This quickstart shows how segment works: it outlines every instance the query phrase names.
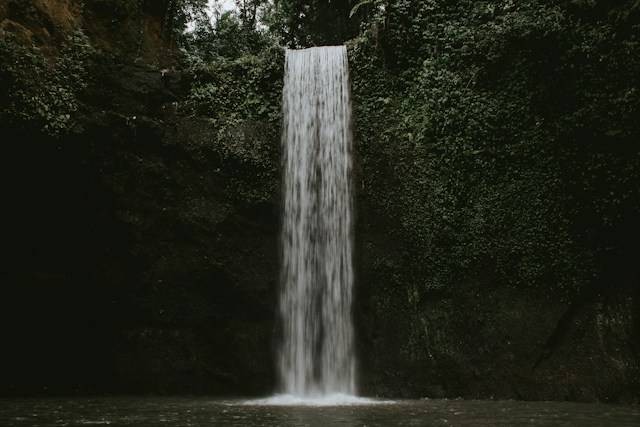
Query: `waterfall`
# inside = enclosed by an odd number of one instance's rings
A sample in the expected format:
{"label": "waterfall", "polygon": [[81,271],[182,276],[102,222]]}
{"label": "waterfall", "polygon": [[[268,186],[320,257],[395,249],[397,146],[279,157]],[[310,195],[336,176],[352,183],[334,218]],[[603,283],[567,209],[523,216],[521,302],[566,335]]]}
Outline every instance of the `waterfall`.
{"label": "waterfall", "polygon": [[350,117],[351,113],[347,52],[344,46],[287,50],[283,102],[284,123],[283,138],[284,162],[284,214],[282,230],[282,262],[280,306],[283,334],[279,357],[279,371],[283,392],[299,396],[319,396],[333,394],[355,394],[355,374],[354,337],[351,309],[354,278],[352,256],[353,201],[351,177],[352,170]]}

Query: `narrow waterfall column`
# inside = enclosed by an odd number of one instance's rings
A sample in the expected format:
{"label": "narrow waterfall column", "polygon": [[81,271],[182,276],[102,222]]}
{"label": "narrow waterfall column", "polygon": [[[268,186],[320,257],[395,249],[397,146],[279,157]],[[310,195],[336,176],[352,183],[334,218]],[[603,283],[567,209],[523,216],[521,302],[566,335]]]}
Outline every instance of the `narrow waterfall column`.
{"label": "narrow waterfall column", "polygon": [[347,52],[344,46],[287,50],[283,99],[284,117],[284,213],[282,235],[282,267],[280,307],[283,325],[283,337],[279,357],[280,377],[284,393],[302,396],[313,396],[333,394],[355,394],[355,363],[351,307],[353,281],[352,248],[353,208],[351,174],[352,167],[350,118],[351,112]]}

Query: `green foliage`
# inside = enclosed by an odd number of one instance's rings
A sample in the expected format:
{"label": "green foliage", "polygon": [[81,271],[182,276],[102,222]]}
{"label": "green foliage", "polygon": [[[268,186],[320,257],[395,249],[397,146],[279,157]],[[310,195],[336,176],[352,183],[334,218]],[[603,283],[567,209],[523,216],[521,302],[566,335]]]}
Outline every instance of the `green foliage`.
{"label": "green foliage", "polygon": [[255,30],[257,25],[260,13],[262,13],[269,2],[268,0],[235,0],[235,2],[238,12],[239,19],[245,29],[251,30]]}
{"label": "green foliage", "polygon": [[206,120],[209,128],[206,147],[196,147],[203,155],[213,156],[219,167],[215,170],[228,182],[227,192],[243,202],[259,203],[273,201],[277,194],[280,173],[278,157],[280,141],[281,99],[283,72],[283,52],[269,32],[257,25],[258,14],[263,11],[264,0],[237,1],[238,10],[220,14],[212,21],[205,13],[192,15],[192,31],[183,34],[180,39],[182,66],[190,81],[189,95],[180,104],[181,112],[198,120]]}
{"label": "green foliage", "polygon": [[349,21],[349,15],[354,5],[350,0],[280,0],[274,2],[266,18],[266,23],[269,27],[271,32],[279,38],[283,44],[292,47],[307,47],[317,45],[330,45],[341,44],[351,37],[357,34],[357,23],[355,19]]}
{"label": "green foliage", "polygon": [[69,36],[58,57],[48,58],[37,48],[24,46],[8,35],[0,38],[0,56],[4,59],[0,64],[0,79],[2,83],[4,96],[0,100],[0,120],[4,123],[27,127],[35,127],[50,135],[55,136],[68,132],[75,123],[74,117],[80,108],[79,96],[87,86],[89,78],[87,64],[94,51],[85,35],[79,31]]}
{"label": "green foliage", "polygon": [[207,118],[213,130],[208,148],[213,150],[219,156],[222,173],[232,178],[233,194],[245,201],[264,202],[273,200],[278,187],[279,175],[278,151],[280,134],[283,51],[275,45],[257,55],[248,55],[230,59],[219,57],[208,62],[200,60],[191,63],[189,71],[192,81],[190,94],[181,106],[186,114]]}
{"label": "green foliage", "polygon": [[452,2],[399,0],[379,3],[368,11],[362,35],[350,47],[355,104],[356,130],[365,191],[362,200],[396,221],[389,231],[405,244],[402,265],[393,267],[402,275],[400,282],[422,283],[424,292],[470,281],[483,280],[520,287],[540,287],[566,296],[582,290],[611,267],[604,264],[602,253],[609,250],[623,255],[638,235],[638,227],[629,225],[639,210],[637,181],[640,177],[640,151],[637,144],[640,97],[637,90],[640,72],[637,12],[631,5],[611,7],[574,3],[562,6],[540,1],[462,1]]}
{"label": "green foliage", "polygon": [[194,31],[183,36],[182,43],[184,53],[188,62],[223,60],[236,59],[249,55],[255,56],[272,46],[274,42],[270,35],[264,31],[245,25],[239,16],[232,12],[227,12],[218,17],[213,25],[208,18],[196,20]]}
{"label": "green foliage", "polygon": [[202,21],[206,19],[206,14],[205,10],[208,4],[208,0],[168,0],[165,15],[166,26],[168,30],[167,33],[180,41],[183,36],[188,22],[193,21]]}

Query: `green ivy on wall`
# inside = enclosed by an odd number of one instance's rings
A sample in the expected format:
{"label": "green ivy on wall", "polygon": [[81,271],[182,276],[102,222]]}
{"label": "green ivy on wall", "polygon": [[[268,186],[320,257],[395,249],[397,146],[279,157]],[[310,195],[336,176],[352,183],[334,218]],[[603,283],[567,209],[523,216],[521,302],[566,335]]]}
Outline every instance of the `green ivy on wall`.
{"label": "green ivy on wall", "polygon": [[69,132],[75,122],[74,118],[80,107],[79,96],[87,86],[89,81],[88,62],[91,56],[95,53],[88,39],[80,30],[69,36],[61,50],[59,56],[54,58],[46,57],[38,48],[25,46],[17,41],[8,34],[0,38],[0,55],[4,58],[0,65],[0,75],[5,95],[0,102],[0,114],[2,122],[20,126],[35,126],[50,135],[57,136]]}

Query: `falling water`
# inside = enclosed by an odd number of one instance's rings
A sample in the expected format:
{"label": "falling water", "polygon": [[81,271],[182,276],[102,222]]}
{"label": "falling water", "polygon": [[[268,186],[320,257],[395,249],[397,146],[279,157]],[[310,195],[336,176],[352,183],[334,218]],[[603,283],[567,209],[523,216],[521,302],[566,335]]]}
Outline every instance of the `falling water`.
{"label": "falling water", "polygon": [[351,310],[353,279],[352,254],[352,211],[350,101],[347,52],[344,46],[286,51],[284,106],[284,213],[282,237],[283,257],[280,307],[283,324],[283,339],[279,356],[281,382],[285,393],[300,396],[320,396],[334,394],[355,395],[355,364]]}

